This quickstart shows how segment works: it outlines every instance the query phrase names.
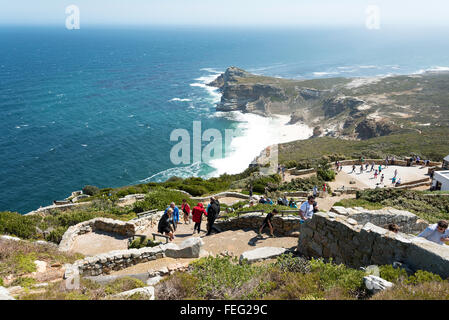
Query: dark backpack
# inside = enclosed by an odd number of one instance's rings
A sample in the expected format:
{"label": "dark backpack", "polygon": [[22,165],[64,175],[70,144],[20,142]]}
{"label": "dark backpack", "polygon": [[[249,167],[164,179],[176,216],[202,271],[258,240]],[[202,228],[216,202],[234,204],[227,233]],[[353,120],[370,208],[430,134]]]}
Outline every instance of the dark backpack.
{"label": "dark backpack", "polygon": [[220,212],[220,205],[218,201],[219,200],[215,200],[211,205],[209,209],[208,216],[211,219],[218,217],[218,216]]}

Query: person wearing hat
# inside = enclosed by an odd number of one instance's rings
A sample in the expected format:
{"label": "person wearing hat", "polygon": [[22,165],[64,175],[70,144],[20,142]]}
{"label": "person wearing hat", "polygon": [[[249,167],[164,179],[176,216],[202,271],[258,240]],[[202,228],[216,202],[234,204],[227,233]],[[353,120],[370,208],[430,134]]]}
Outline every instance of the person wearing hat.
{"label": "person wearing hat", "polygon": [[194,226],[193,235],[197,231],[199,235],[200,234],[202,218],[203,214],[206,215],[207,215],[206,211],[204,208],[204,206],[202,202],[198,203],[196,207],[193,208],[192,213],[192,219],[195,224]]}

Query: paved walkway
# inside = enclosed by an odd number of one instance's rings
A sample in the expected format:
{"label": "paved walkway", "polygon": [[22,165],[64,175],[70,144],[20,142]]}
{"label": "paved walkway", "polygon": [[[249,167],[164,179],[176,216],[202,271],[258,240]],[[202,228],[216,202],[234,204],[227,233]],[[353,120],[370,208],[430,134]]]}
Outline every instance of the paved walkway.
{"label": "paved walkway", "polygon": [[[382,172],[385,176],[384,182],[381,185],[380,180],[381,180],[380,175],[375,180],[374,176],[374,172],[364,171],[360,174],[360,166],[356,166],[356,171],[352,174],[352,166],[343,166],[343,170],[338,174],[335,182],[331,183],[331,187],[340,187],[344,184],[345,188],[349,187],[357,187],[361,189],[365,189],[369,188],[373,189],[377,187],[393,187],[392,180],[395,170],[398,170],[398,174],[397,178],[401,178],[402,183],[429,178],[427,174],[429,168],[425,167],[413,167],[391,166],[386,168],[382,165]],[[353,185],[349,184],[349,180],[355,180],[357,184]],[[376,170],[379,166],[375,166]]]}

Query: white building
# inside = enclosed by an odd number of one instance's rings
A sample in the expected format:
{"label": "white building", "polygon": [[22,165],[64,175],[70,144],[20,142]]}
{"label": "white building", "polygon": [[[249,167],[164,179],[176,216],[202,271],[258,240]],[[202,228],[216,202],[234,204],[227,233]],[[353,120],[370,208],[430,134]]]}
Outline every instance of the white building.
{"label": "white building", "polygon": [[449,191],[449,170],[447,171],[435,171],[434,174],[432,185],[433,189],[437,191],[441,190],[442,191]]}
{"label": "white building", "polygon": [[443,169],[445,169],[449,170],[449,155],[447,156],[443,159]]}

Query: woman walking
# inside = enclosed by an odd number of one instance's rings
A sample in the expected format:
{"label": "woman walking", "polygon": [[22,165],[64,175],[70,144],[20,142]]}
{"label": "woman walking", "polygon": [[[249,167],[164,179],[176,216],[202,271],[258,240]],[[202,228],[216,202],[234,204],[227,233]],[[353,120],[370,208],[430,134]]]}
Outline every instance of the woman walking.
{"label": "woman walking", "polygon": [[195,224],[194,226],[193,235],[195,234],[195,231],[198,231],[198,234],[200,234],[201,224],[203,214],[207,215],[207,213],[205,209],[204,208],[203,203],[198,203],[196,207],[193,208],[192,213],[192,219]]}

